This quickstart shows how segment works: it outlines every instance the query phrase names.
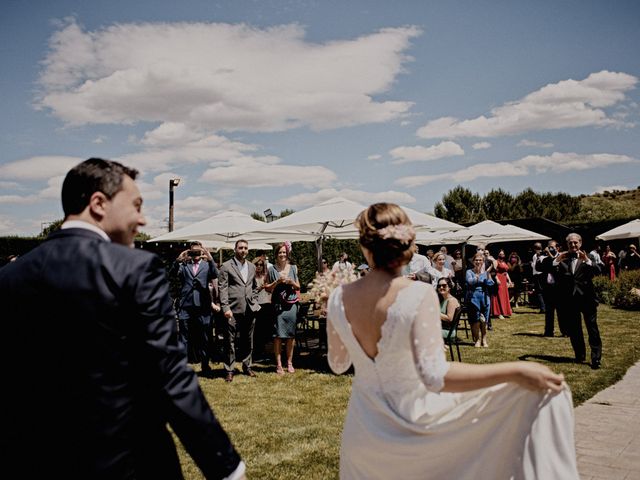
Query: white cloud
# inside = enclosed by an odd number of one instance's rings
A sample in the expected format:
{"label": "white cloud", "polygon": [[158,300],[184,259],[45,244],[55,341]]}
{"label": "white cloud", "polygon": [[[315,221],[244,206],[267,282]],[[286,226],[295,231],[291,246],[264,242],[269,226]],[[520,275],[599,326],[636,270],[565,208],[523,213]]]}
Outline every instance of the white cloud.
{"label": "white cloud", "polygon": [[54,176],[64,175],[73,167],[85,159],[84,158],[65,156],[37,156],[0,165],[0,177],[23,180],[41,180],[48,179]]}
{"label": "white cloud", "polygon": [[117,24],[95,31],[84,31],[71,19],[52,35],[40,79],[41,91],[37,100],[38,107],[51,110],[54,115],[70,124],[157,122],[170,122],[203,128],[209,131],[281,131],[302,126],[320,129],[390,121],[405,116],[412,104],[406,101],[377,101],[374,96],[388,92],[410,58],[406,53],[412,39],[422,32],[416,27],[387,28],[356,38],[319,44],[306,41],[304,27],[294,24],[261,29],[244,24],[200,23],[163,23]]}
{"label": "white cloud", "polygon": [[620,185],[614,185],[610,186],[596,186],[596,189],[594,193],[603,193],[606,191],[610,192],[617,191],[628,191],[632,189],[628,187]]}
{"label": "white cloud", "polygon": [[374,155],[370,155],[366,158],[369,160],[378,160],[382,158],[382,155],[378,154],[372,154]]}
{"label": "white cloud", "polygon": [[579,171],[612,165],[630,163],[639,161],[634,158],[625,155],[605,154],[554,153],[548,156],[530,155],[512,162],[484,163],[476,164],[458,171],[434,175],[401,177],[394,183],[404,187],[417,187],[429,183],[442,180],[458,182],[467,182],[483,177],[498,177],[521,176],[551,172],[556,173],[561,173],[569,171]]}
{"label": "white cloud", "polygon": [[55,199],[61,201],[61,194],[62,186],[65,176],[66,175],[61,175],[54,177],[50,178],[47,182],[47,186],[45,189],[41,190],[38,196],[41,199],[46,200]]}
{"label": "white cloud", "polygon": [[547,85],[517,101],[507,103],[491,110],[490,116],[482,116],[472,119],[461,120],[451,117],[443,117],[429,122],[417,131],[418,136],[425,138],[491,137],[520,134],[526,132],[553,129],[571,128],[587,126],[617,126],[628,125],[612,116],[608,116],[604,108],[613,106],[625,100],[625,92],[633,89],[638,81],[638,77],[618,72],[601,71],[589,75],[586,79],[578,81],[570,79]]}
{"label": "white cloud", "polygon": [[19,233],[14,218],[6,215],[0,215],[0,235],[4,236],[15,235]]}
{"label": "white cloud", "polygon": [[393,191],[379,192],[370,192],[348,189],[336,190],[338,189],[327,188],[315,192],[299,194],[277,200],[275,203],[296,209],[298,208],[316,204],[337,197],[343,197],[347,199],[367,205],[378,202],[387,202],[403,204],[411,203],[415,203],[416,199],[412,196],[404,192]]}
{"label": "white cloud", "polygon": [[198,136],[190,135],[169,135],[170,131],[176,132],[176,124],[166,129],[159,128],[147,133],[142,141],[146,148],[142,151],[121,156],[117,160],[127,165],[146,171],[165,171],[179,165],[203,163],[224,162],[244,156],[249,152],[257,151],[258,146],[230,140],[226,137],[217,135],[202,135]]}
{"label": "white cloud", "polygon": [[225,164],[215,166],[205,171],[200,180],[204,182],[220,184],[224,186],[261,187],[273,187],[275,181],[279,187],[295,185],[301,185],[309,188],[327,186],[337,180],[337,175],[326,167],[320,166],[311,166],[289,165],[283,164],[279,158],[271,156],[245,157],[236,158]]}
{"label": "white cloud", "polygon": [[0,195],[0,204],[16,204],[23,205],[36,203],[40,200],[37,195],[29,194],[31,195]]}
{"label": "white cloud", "polygon": [[20,184],[16,182],[4,181],[0,181],[0,188],[3,189],[9,190],[10,189],[18,189],[22,188]]}
{"label": "white cloud", "polygon": [[480,142],[472,144],[472,148],[475,150],[479,150],[486,149],[490,148],[492,146],[491,143],[487,142]]}
{"label": "white cloud", "polygon": [[549,148],[553,148],[554,144],[552,143],[547,143],[535,141],[531,141],[526,139],[524,139],[517,143],[518,148],[519,147],[528,147]]}
{"label": "white cloud", "polygon": [[103,135],[98,135],[92,142],[92,143],[97,144],[103,144],[107,137]]}
{"label": "white cloud", "polygon": [[447,157],[464,155],[464,150],[457,143],[450,141],[445,141],[438,144],[427,147],[421,146],[405,146],[397,147],[389,151],[389,152],[394,159],[393,164],[400,164],[418,161],[430,161]]}

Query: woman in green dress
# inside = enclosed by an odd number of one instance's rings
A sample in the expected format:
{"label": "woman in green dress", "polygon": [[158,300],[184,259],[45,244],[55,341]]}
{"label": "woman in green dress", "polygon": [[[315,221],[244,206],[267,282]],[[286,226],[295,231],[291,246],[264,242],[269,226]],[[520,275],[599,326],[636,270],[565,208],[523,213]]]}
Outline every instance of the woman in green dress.
{"label": "woman in green dress", "polygon": [[282,341],[285,340],[287,360],[287,370],[290,374],[295,372],[293,365],[293,356],[296,325],[299,306],[299,283],[297,267],[291,264],[289,258],[291,250],[291,242],[285,242],[276,248],[276,259],[275,264],[269,266],[269,285],[266,286],[267,290],[272,291],[272,304],[276,314],[274,345],[274,351],[276,363],[276,373],[280,375],[284,374],[281,358],[281,349]]}

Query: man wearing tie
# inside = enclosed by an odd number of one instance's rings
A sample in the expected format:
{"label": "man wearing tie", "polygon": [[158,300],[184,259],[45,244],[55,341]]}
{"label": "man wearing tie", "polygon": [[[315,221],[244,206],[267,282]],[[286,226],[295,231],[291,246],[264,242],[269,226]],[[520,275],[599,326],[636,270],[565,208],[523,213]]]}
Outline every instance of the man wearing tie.
{"label": "man wearing tie", "polygon": [[597,310],[598,302],[596,298],[592,281],[593,276],[597,273],[597,269],[592,263],[585,251],[581,250],[582,242],[581,236],[575,233],[571,233],[566,237],[568,251],[563,252],[553,260],[553,265],[556,269],[556,277],[558,292],[558,311],[560,323],[566,326],[568,330],[572,346],[575,352],[576,362],[581,363],[585,360],[586,353],[581,320],[582,315],[586,326],[591,353],[591,367],[598,370],[601,364],[602,344],[597,323]]}
{"label": "man wearing tie", "polygon": [[218,308],[212,302],[212,297],[209,285],[218,275],[215,263],[209,252],[203,248],[200,242],[191,242],[190,249],[182,252],[178,257],[173,268],[181,284],[181,291],[176,304],[180,340],[186,348],[189,360],[193,363],[200,362],[202,372],[207,373],[211,370],[209,364],[210,354],[209,349],[211,342],[210,334],[211,330],[210,326],[212,319],[212,308]]}
{"label": "man wearing tie", "polygon": [[253,343],[253,335],[255,324],[255,314],[259,309],[257,284],[255,280],[255,265],[245,260],[248,253],[248,244],[246,240],[241,239],[235,242],[235,254],[233,258],[222,264],[219,274],[219,292],[221,305],[226,325],[223,331],[224,339],[224,367],[226,374],[225,381],[229,382],[233,381],[234,365],[237,357],[242,363],[242,369],[245,374],[255,378],[255,374],[251,368]]}

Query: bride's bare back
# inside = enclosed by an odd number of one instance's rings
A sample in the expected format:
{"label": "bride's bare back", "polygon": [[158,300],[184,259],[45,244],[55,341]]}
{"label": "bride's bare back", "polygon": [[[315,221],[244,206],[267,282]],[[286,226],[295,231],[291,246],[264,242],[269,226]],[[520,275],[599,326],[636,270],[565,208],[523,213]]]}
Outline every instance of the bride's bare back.
{"label": "bride's bare back", "polygon": [[353,283],[344,286],[342,298],[346,317],[350,325],[354,336],[366,354],[373,359],[378,355],[377,344],[381,337],[381,328],[387,318],[387,312],[389,308],[395,301],[399,291],[411,285],[412,281],[403,277],[393,276],[383,271],[374,271]]}

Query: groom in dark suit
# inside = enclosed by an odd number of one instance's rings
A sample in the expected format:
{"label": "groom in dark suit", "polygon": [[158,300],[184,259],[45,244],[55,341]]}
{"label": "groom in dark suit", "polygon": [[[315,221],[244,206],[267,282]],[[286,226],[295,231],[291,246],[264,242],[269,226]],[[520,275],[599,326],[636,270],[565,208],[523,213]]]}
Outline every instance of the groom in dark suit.
{"label": "groom in dark suit", "polygon": [[253,344],[253,334],[255,326],[255,314],[259,310],[257,285],[255,279],[255,264],[246,260],[248,252],[248,244],[246,240],[240,239],[235,242],[235,254],[233,258],[222,264],[219,274],[219,292],[221,305],[225,321],[225,327],[223,331],[224,341],[224,367],[226,374],[225,380],[229,382],[233,381],[234,365],[237,358],[241,361],[243,372],[250,377],[256,377],[251,367]]}
{"label": "groom in dark suit", "polygon": [[177,336],[176,325],[163,263],[155,254],[131,248],[139,228],[145,224],[140,193],[134,181],[138,172],[108,160],[93,158],[76,165],[66,176],[61,190],[65,220],[60,230],[51,234],[44,243],[0,271],[0,299],[9,339],[0,350],[0,376],[5,386],[1,413],[0,447],[3,457],[2,471],[18,473],[21,478],[109,479],[140,478],[181,479],[182,474],[173,439],[167,428],[168,423],[207,479],[244,479],[244,464],[210,409]]}
{"label": "groom in dark suit", "polygon": [[602,344],[597,323],[597,309],[598,303],[593,286],[592,279],[598,272],[597,268],[589,258],[585,251],[581,250],[582,242],[580,235],[571,232],[566,238],[568,250],[561,253],[553,260],[553,265],[556,269],[558,313],[559,321],[568,331],[575,354],[576,361],[581,363],[585,360],[586,354],[582,325],[582,316],[586,326],[591,353],[591,367],[598,370],[601,364]]}

